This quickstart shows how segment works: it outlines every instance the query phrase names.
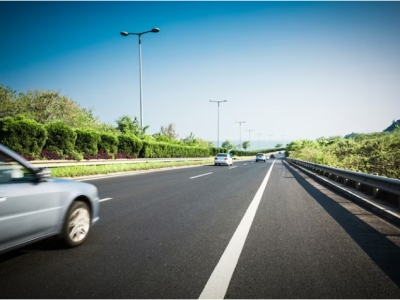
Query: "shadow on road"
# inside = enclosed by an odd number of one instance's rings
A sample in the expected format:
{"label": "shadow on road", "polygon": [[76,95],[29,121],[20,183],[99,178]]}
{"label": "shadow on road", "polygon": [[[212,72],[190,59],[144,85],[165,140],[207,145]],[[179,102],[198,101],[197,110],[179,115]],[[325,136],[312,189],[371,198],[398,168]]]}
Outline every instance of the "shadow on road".
{"label": "shadow on road", "polygon": [[28,254],[36,252],[47,251],[60,251],[67,250],[67,249],[60,241],[55,238],[49,238],[44,240],[43,240],[23,247],[12,250],[3,254],[0,254],[0,265],[5,262],[19,257]]}
{"label": "shadow on road", "polygon": [[[362,220],[325,194],[313,186],[297,173],[285,164],[283,164],[288,171],[292,174],[297,181],[315,200],[350,236],[396,285],[400,287],[400,248],[394,243],[384,234],[381,233],[367,223]],[[339,195],[346,199],[343,195]]]}

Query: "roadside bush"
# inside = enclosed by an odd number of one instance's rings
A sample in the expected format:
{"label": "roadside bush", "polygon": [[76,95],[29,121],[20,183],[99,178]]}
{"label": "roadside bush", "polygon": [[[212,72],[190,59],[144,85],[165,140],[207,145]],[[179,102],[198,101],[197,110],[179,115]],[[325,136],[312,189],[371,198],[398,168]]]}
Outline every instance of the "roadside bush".
{"label": "roadside bush", "polygon": [[46,142],[48,135],[44,126],[32,120],[19,116],[15,117],[7,117],[0,119],[0,142],[11,149],[22,155],[29,156],[36,156],[40,154]]}
{"label": "roadside bush", "polygon": [[118,150],[118,138],[116,135],[104,132],[100,134],[100,140],[98,144],[98,149],[103,151],[108,154],[116,154]]}
{"label": "roadside bush", "polygon": [[129,134],[122,134],[118,136],[118,152],[123,153],[125,153],[133,156],[138,157],[141,149],[142,149],[143,143],[140,139],[133,135]]}
{"label": "roadside bush", "polygon": [[220,147],[221,148],[213,147],[211,148],[209,148],[209,155],[211,156],[215,156],[219,153],[228,153],[228,150],[224,148]]}
{"label": "roadside bush", "polygon": [[91,130],[80,129],[76,129],[75,131],[77,135],[75,143],[75,150],[79,152],[81,152],[85,155],[86,154],[93,156],[95,156],[98,152],[98,144],[100,141],[100,134]]}
{"label": "roadside bush", "polygon": [[160,142],[155,142],[143,141],[143,147],[140,153],[140,158],[168,158],[191,157],[209,157],[209,148],[205,148],[190,146],[182,146],[177,144],[173,144]]}
{"label": "roadside bush", "polygon": [[77,138],[77,134],[73,129],[61,122],[54,122],[46,125],[45,127],[48,133],[48,138],[45,145],[46,149],[57,152],[58,153],[71,155],[74,151],[76,138]]}

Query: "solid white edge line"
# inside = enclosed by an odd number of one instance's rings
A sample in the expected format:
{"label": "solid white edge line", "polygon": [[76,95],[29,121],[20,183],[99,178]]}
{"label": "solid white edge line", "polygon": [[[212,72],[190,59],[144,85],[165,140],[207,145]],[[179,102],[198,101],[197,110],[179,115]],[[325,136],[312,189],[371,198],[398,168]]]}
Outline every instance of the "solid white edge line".
{"label": "solid white edge line", "polygon": [[246,240],[252,224],[260,202],[270,176],[274,163],[273,162],[253,199],[240,223],[230,241],[208,281],[199,298],[200,299],[223,299],[229,286],[230,281],[237,264],[245,242]]}
{"label": "solid white edge line", "polygon": [[214,172],[211,172],[207,173],[195,176],[189,178],[191,179],[203,176],[208,175],[213,173]]}
{"label": "solid white edge line", "polygon": [[101,199],[97,202],[102,202],[114,199],[112,198],[103,198],[105,199]]}

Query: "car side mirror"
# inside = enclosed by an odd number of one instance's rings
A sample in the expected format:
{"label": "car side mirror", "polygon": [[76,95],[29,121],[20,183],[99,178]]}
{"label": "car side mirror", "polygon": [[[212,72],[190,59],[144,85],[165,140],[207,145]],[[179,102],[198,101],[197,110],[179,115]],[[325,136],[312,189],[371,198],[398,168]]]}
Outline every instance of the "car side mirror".
{"label": "car side mirror", "polygon": [[51,177],[51,170],[47,168],[39,168],[39,171],[35,174],[38,180],[45,178],[47,178]]}

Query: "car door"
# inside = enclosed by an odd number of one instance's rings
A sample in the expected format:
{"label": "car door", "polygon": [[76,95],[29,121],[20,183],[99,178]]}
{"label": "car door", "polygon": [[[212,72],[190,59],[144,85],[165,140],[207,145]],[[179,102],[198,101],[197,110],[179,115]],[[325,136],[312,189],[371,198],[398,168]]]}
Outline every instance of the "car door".
{"label": "car door", "polygon": [[26,169],[24,166],[14,159],[9,157],[0,151],[0,251],[53,233],[57,230],[57,226],[60,222],[62,209],[61,204],[61,194],[54,187],[51,181],[36,181],[33,170]]}

